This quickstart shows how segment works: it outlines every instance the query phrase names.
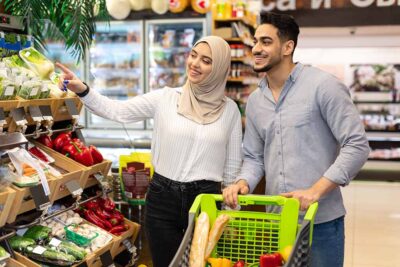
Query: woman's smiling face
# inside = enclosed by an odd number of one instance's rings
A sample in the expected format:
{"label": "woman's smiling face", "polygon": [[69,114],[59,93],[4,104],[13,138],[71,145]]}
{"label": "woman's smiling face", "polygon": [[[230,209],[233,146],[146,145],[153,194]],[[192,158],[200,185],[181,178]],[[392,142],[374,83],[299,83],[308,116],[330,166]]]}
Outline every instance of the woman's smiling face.
{"label": "woman's smiling face", "polygon": [[187,60],[187,64],[186,68],[187,74],[189,81],[194,84],[198,84],[204,80],[208,77],[212,70],[212,55],[211,50],[208,44],[204,42],[202,42],[193,47]]}

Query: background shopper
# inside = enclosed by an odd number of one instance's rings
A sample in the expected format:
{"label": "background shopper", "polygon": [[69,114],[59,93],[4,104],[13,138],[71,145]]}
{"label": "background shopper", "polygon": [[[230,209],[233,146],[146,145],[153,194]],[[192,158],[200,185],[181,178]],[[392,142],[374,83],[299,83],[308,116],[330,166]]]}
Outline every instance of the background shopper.
{"label": "background shopper", "polygon": [[86,108],[95,114],[108,119],[124,123],[135,122],[151,118],[155,119],[152,141],[152,162],[156,171],[150,184],[146,199],[145,227],[150,246],[154,267],[164,267],[169,265],[180,244],[187,226],[189,208],[197,195],[201,193],[221,193],[221,181],[225,186],[230,184],[236,179],[241,163],[241,145],[242,137],[241,118],[237,105],[224,94],[230,67],[230,47],[221,37],[209,36],[201,39],[194,45],[187,60],[186,71],[188,78],[186,84],[180,88],[167,88],[155,91],[124,101],[112,100],[96,92],[80,81],[74,74],[61,64],[57,64],[64,72],[64,84],[80,96]]}
{"label": "background shopper", "polygon": [[259,88],[252,93],[248,100],[246,112],[246,130],[244,140],[244,163],[237,182],[223,191],[225,202],[232,207],[237,206],[237,193],[246,194],[252,192],[262,177],[266,176],[266,194],[298,198],[303,211],[312,203],[318,201],[319,207],[315,222],[311,258],[313,267],[343,266],[344,250],[344,220],[345,210],[339,186],[346,186],[358,172],[368,158],[369,147],[366,135],[358,113],[351,100],[348,88],[333,76],[316,68],[293,62],[293,55],[297,42],[300,27],[290,15],[267,13],[261,15],[261,24],[256,30],[254,38],[255,43],[252,52],[254,56],[254,71],[266,73],[265,78],[259,83]]}

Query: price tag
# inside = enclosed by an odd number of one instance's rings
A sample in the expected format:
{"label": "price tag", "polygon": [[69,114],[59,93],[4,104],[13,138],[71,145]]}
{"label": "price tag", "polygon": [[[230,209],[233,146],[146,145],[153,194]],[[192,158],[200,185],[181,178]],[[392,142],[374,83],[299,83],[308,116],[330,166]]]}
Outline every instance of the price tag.
{"label": "price tag", "polygon": [[36,246],[33,250],[32,252],[36,254],[40,254],[39,255],[43,254],[46,250],[47,249],[41,246]]}
{"label": "price tag", "polygon": [[28,51],[26,51],[25,56],[25,57],[29,57],[30,56],[30,52]]}
{"label": "price tag", "polygon": [[45,120],[52,121],[53,119],[53,118],[50,106],[44,105],[43,106],[39,106],[39,108],[41,112],[44,119]]}
{"label": "price tag", "polygon": [[22,228],[24,229],[20,229],[16,231],[16,234],[19,236],[23,236],[28,229],[29,228]]}
{"label": "price tag", "polygon": [[13,120],[18,124],[16,125],[27,124],[26,117],[25,111],[23,107],[19,107],[21,108],[15,108],[10,110],[11,118],[12,116]]}
{"label": "price tag", "polygon": [[41,112],[38,106],[29,106],[29,112],[34,122],[35,121],[42,121],[43,119]]}
{"label": "price tag", "polygon": [[42,92],[46,92],[50,89],[48,89],[48,84],[47,83],[43,83],[42,86],[41,90]]}
{"label": "price tag", "polygon": [[42,184],[39,184],[39,185],[31,187],[30,188],[31,194],[32,196],[37,209],[39,210],[43,210],[47,208],[51,204],[49,200],[49,198],[45,193]]}
{"label": "price tag", "polygon": [[72,195],[77,196],[82,194],[83,193],[83,189],[80,187],[79,183],[75,180],[71,180],[65,184],[68,189],[71,193]]}
{"label": "price tag", "polygon": [[5,124],[5,115],[4,110],[1,106],[0,108],[0,124]]}
{"label": "price tag", "polygon": [[115,267],[110,251],[107,251],[101,255],[100,258],[103,267]]}
{"label": "price tag", "polygon": [[123,240],[122,242],[125,247],[130,253],[134,253],[135,248],[131,241],[128,239]]}
{"label": "price tag", "polygon": [[100,183],[103,181],[104,177],[101,173],[97,173],[95,174],[94,175],[95,179]]}
{"label": "price tag", "polygon": [[37,95],[39,88],[37,87],[33,87],[30,92],[29,96],[33,96]]}
{"label": "price tag", "polygon": [[61,244],[62,240],[61,242],[60,240],[56,238],[52,238],[50,242],[48,243],[52,246],[57,247]]}
{"label": "price tag", "polygon": [[65,104],[67,108],[69,114],[73,116],[78,116],[79,118],[79,113],[78,111],[75,103],[74,100],[70,99],[66,99],[65,102]]}
{"label": "price tag", "polygon": [[5,90],[5,96],[10,96],[14,94],[14,92],[15,88],[12,86],[7,86]]}

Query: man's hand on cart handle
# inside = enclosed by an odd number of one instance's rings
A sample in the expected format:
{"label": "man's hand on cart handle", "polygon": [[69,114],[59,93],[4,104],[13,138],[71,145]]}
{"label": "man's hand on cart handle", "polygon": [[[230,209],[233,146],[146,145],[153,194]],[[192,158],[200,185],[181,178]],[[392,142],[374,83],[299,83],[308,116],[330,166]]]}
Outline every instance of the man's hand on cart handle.
{"label": "man's hand on cart handle", "polygon": [[86,86],[72,71],[65,66],[60,63],[57,62],[56,65],[59,68],[63,71],[63,75],[61,75],[60,80],[60,85],[59,83],[60,88],[65,87],[72,91],[76,93],[81,93],[85,91],[87,87]]}
{"label": "man's hand on cart handle", "polygon": [[249,192],[249,186],[246,180],[242,179],[236,182],[236,183],[229,186],[223,190],[223,197],[225,204],[229,206],[230,208],[234,209],[237,207],[238,201],[238,195],[239,193],[243,195],[250,193]]}
{"label": "man's hand on cart handle", "polygon": [[339,186],[325,177],[321,177],[313,186],[307,189],[301,190],[297,190],[290,192],[281,194],[282,196],[290,198],[295,198],[299,200],[300,204],[300,209],[303,211],[307,210],[310,205],[315,202],[318,202],[320,198],[337,187]]}

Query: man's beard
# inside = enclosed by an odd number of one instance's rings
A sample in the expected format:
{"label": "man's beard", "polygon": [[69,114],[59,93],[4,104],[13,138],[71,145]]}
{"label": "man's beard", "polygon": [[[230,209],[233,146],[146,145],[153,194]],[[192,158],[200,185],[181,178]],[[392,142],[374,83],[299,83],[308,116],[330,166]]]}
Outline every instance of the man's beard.
{"label": "man's beard", "polygon": [[274,64],[268,64],[266,65],[261,68],[256,69],[253,65],[253,71],[257,73],[266,72],[267,72],[273,68],[274,66]]}

